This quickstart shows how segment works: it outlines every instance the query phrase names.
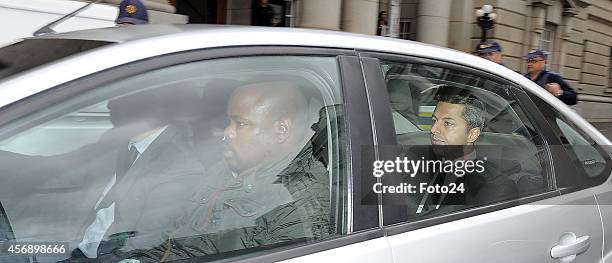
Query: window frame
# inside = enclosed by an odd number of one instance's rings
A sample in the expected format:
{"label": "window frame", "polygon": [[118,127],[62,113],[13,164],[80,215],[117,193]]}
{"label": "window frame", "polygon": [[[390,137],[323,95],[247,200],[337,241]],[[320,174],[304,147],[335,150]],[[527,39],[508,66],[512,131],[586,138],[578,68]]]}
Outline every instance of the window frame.
{"label": "window frame", "polygon": [[399,23],[399,29],[398,38],[408,40],[416,40],[415,19],[409,18],[400,18]]}
{"label": "window frame", "polygon": [[[548,159],[545,167],[549,182],[556,182],[556,171],[561,171],[566,174],[572,170],[565,169],[569,158],[565,154],[559,155],[552,154],[549,145],[555,144],[549,140],[553,134],[551,128],[538,111],[536,106],[529,98],[524,88],[520,85],[501,76],[465,65],[431,58],[407,55],[369,51],[361,51],[359,55],[363,58],[372,58],[403,63],[421,64],[453,70],[477,76],[481,76],[510,85],[519,105],[523,110],[530,122],[541,135]],[[470,217],[520,205],[527,204],[561,195],[560,191],[554,187],[545,192],[539,192],[514,199],[454,212],[447,214],[409,221],[398,216],[398,206],[383,206],[383,212],[384,220],[391,223],[382,226],[387,235],[393,235]],[[381,69],[377,80],[366,82],[368,89],[376,86],[377,92],[373,95],[382,97],[374,100],[386,99],[385,107],[376,107],[376,116],[384,115],[392,124],[390,101]],[[377,136],[395,137],[394,125],[384,127],[376,126]],[[390,138],[382,138],[383,141],[395,140]],[[558,168],[557,164],[565,164]],[[379,69],[382,67],[379,62]]]}
{"label": "window frame", "polygon": [[[576,172],[570,173],[566,172],[556,176],[557,180],[558,188],[561,194],[571,193],[604,184],[609,179],[612,172],[612,157],[593,137],[589,132],[582,128],[575,125],[571,117],[567,116],[556,109],[537,96],[531,94],[530,98],[539,109],[547,108],[549,110],[540,110],[539,112],[543,119],[550,128],[551,134],[550,136],[556,146],[565,146],[560,138],[565,136],[556,123],[556,119],[560,116],[562,121],[569,125],[576,132],[588,141],[595,142],[591,144],[604,159],[606,162],[606,167],[599,177],[589,177],[586,172],[582,168],[575,165],[576,158],[575,153],[563,149],[564,155],[566,157],[564,166],[571,166],[571,168],[568,167],[560,169],[572,169]],[[575,177],[576,173],[580,175],[580,178]],[[572,147],[571,143],[569,146]]]}
{"label": "window frame", "polygon": [[154,70],[181,64],[206,60],[251,56],[327,56],[336,58],[339,73],[344,115],[345,141],[339,150],[343,150],[346,161],[345,195],[346,211],[346,234],[333,237],[328,240],[320,240],[267,250],[243,257],[239,262],[278,261],[336,248],[377,238],[384,237],[384,232],[379,228],[378,207],[361,205],[356,190],[360,183],[361,160],[360,145],[373,145],[373,140],[370,119],[361,117],[368,111],[368,107],[361,66],[354,50],[346,49],[339,49],[324,47],[266,46],[242,46],[240,47],[225,47],[188,51],[152,57],[107,69],[45,90],[0,108],[0,127],[5,127],[25,116],[61,102],[80,94],[117,80]]}
{"label": "window frame", "polygon": [[[555,56],[554,56],[556,37],[556,25],[550,22],[546,22],[544,27],[541,32],[539,36],[538,43],[539,48],[548,53],[546,68],[552,70],[554,63]],[[544,47],[546,44],[547,48]]]}

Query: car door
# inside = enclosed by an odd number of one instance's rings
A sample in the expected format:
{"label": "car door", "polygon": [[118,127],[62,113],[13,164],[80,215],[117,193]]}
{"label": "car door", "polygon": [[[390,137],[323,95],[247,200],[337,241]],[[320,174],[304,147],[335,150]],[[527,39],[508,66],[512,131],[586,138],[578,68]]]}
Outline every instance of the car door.
{"label": "car door", "polygon": [[[373,138],[368,112],[363,80],[358,60],[351,51],[313,48],[251,47],[247,48],[222,48],[168,55],[123,65],[54,87],[3,107],[0,116],[0,159],[3,181],[0,192],[3,243],[65,241],[69,252],[55,255],[31,254],[29,260],[49,262],[78,257],[139,259],[145,249],[155,259],[275,261],[299,257],[322,251],[353,261],[391,258],[390,249],[379,226],[379,210],[377,205],[360,205],[360,169],[362,160],[372,160],[374,155],[361,154],[361,147],[371,147]],[[278,142],[285,141],[288,133],[303,126],[303,136],[296,145],[302,148],[292,160],[274,160],[256,170],[261,171],[271,168],[293,171],[268,184],[240,174],[223,172],[239,152],[235,147],[230,153],[222,142],[234,139],[248,127],[256,124],[233,115],[243,103],[234,103],[235,94],[252,91],[257,83],[265,83],[263,91],[282,84],[296,90],[302,107],[295,114],[307,122],[278,122]],[[214,252],[192,253],[206,250],[196,241],[187,241],[181,246],[166,246],[166,242],[182,242],[192,237],[197,239],[205,237],[215,241]],[[250,158],[273,155],[263,145],[242,149],[261,151]],[[138,151],[121,173],[123,153]],[[244,180],[226,187],[212,187],[217,184],[222,185],[237,179]],[[193,248],[188,256],[174,249]],[[278,103],[288,103],[289,97],[273,98]],[[344,245],[352,254],[336,254],[346,250]],[[194,227],[210,229],[194,232]],[[24,259],[15,257],[7,256],[7,260]],[[101,230],[103,235],[96,237],[95,232]],[[255,109],[243,112],[253,115]],[[303,175],[303,181],[292,181]]]}
{"label": "car door", "polygon": [[[586,188],[594,193],[602,218],[602,226],[604,234],[604,240],[610,240],[610,220],[611,216],[610,211],[612,194],[611,196],[612,189],[610,183],[611,164],[610,157],[610,142],[597,130],[593,126],[571,112],[564,112],[549,105],[539,98],[532,97],[532,99],[542,110],[544,116],[550,123],[556,137],[558,137],[573,164],[580,169],[574,174],[567,174],[568,178],[563,178],[564,184],[563,191],[567,192],[584,191]],[[611,253],[611,246],[605,242],[602,252],[605,261],[610,259]]]}
{"label": "car door", "polygon": [[[501,166],[510,165],[513,169],[505,170],[497,178],[506,183],[485,183],[482,189],[498,192],[508,187],[515,188],[515,193],[501,198],[493,194],[476,203],[464,203],[427,207],[422,206],[428,199],[416,194],[401,198],[389,193],[383,206],[385,231],[392,247],[394,262],[560,262],[596,262],[601,260],[603,240],[602,229],[597,203],[590,189],[578,189],[568,192],[563,192],[565,178],[579,172],[551,128],[522,88],[498,76],[453,63],[397,55],[362,53],[364,65],[376,68],[366,82],[373,100],[387,102],[386,107],[378,107],[376,127],[377,135],[383,141],[390,142],[391,153],[396,153],[398,148],[430,144],[430,118],[437,103],[429,98],[430,90],[453,87],[469,92],[474,99],[484,103],[483,112],[484,123],[480,130],[480,137],[475,141],[476,153],[483,153],[491,159],[496,158]],[[391,177],[386,180],[391,185],[401,183]],[[392,155],[385,158],[396,158]]]}

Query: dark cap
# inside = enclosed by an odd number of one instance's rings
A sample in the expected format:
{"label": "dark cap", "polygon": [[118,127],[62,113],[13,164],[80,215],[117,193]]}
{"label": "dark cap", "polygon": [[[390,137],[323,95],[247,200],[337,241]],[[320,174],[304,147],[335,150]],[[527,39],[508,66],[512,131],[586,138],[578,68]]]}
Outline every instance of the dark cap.
{"label": "dark cap", "polygon": [[548,53],[540,49],[536,49],[529,51],[525,57],[528,60],[539,58],[542,57],[545,61],[547,58]]}
{"label": "dark cap", "polygon": [[476,49],[476,53],[480,54],[492,52],[502,52],[502,49],[500,45],[496,42],[494,41],[490,41],[492,42],[482,42],[477,45]]}
{"label": "dark cap", "polygon": [[139,0],[123,0],[119,6],[119,12],[118,17],[116,21],[117,24],[125,23],[134,24],[148,24],[148,16],[146,8]]}

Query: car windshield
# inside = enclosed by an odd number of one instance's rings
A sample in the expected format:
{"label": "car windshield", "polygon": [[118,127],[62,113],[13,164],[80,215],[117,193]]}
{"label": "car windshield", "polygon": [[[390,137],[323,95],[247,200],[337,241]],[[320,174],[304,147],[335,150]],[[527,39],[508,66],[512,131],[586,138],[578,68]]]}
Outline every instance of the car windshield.
{"label": "car windshield", "polygon": [[0,82],[9,77],[30,69],[52,62],[65,57],[92,49],[113,43],[111,42],[95,41],[91,40],[69,39],[29,39],[20,41],[11,45],[0,48]]}

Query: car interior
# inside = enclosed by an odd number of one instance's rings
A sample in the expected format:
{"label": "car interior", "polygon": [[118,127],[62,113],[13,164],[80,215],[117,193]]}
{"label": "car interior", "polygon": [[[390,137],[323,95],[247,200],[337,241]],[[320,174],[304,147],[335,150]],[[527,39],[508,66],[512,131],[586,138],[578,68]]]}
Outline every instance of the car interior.
{"label": "car interior", "polygon": [[[505,98],[487,87],[477,87],[450,81],[439,80],[443,74],[448,79],[459,74],[455,72],[441,74],[440,72],[430,71],[425,67],[417,67],[410,69],[410,65],[396,64],[391,64],[387,73],[387,89],[389,94],[398,145],[431,145],[430,125],[422,125],[430,124],[431,114],[435,108],[436,102],[434,98],[440,86],[449,85],[467,90],[470,94],[485,103],[484,117],[485,121],[481,134],[475,143],[477,152],[481,155],[501,162],[501,167],[507,167],[508,177],[516,184],[519,196],[523,196],[536,192],[543,191],[547,187],[545,174],[546,170],[542,166],[544,154],[540,139],[536,132],[525,124],[514,109],[518,103],[508,94],[503,94]],[[430,123],[423,123],[424,118]],[[424,109],[431,112],[423,112]],[[471,79],[473,83],[478,82]]]}
{"label": "car interior", "polygon": [[[341,142],[344,125],[339,97],[335,90],[339,88],[329,73],[306,61],[292,60],[286,63],[245,63],[241,66],[233,66],[233,73],[221,70],[203,76],[172,69],[152,77],[136,77],[115,83],[97,91],[43,113],[36,114],[13,133],[24,136],[23,141],[31,140],[28,136],[41,136],[18,132],[46,125],[59,117],[64,121],[65,132],[73,132],[85,123],[100,122],[100,117],[106,118],[106,123],[113,122],[113,117],[135,115],[149,104],[166,109],[173,123],[188,131],[195,155],[206,165],[221,161],[223,131],[227,125],[226,108],[232,92],[236,87],[265,76],[279,76],[310,83],[311,89],[306,96],[311,98],[309,104],[311,136],[308,142],[312,145],[314,157],[326,167],[329,179],[330,225],[332,233],[342,233],[345,229],[346,196],[343,177],[345,166],[343,160],[345,153],[341,151]],[[106,180],[92,181],[73,180],[78,172],[65,173],[60,166],[55,179],[49,170],[50,179],[28,187],[21,199],[3,190],[2,203],[7,210],[3,214],[2,229],[11,228],[16,235],[5,238],[23,241],[50,240],[71,240],[71,248],[79,242],[76,232],[84,224],[92,207],[106,184]],[[88,146],[86,142],[114,136],[112,126],[104,125],[103,134],[92,134],[98,136],[82,140],[54,141],[55,144],[72,144],[79,151]],[[93,153],[75,155],[70,152],[46,157],[57,161],[61,157],[71,163],[87,158],[96,159],[94,148],[87,150]],[[104,107],[94,107],[96,112],[92,114],[91,102],[102,98],[114,103],[113,107],[121,109],[114,112]],[[145,87],[116,99],[113,94],[125,94],[126,87]],[[175,81],[167,81],[173,74],[192,75]],[[156,99],[142,100],[143,94],[153,94]],[[2,150],[19,149],[19,145],[14,144]],[[59,187],[67,181],[71,181],[68,188]],[[44,157],[23,155],[26,159]],[[147,220],[155,220],[146,218],[139,224],[147,224]],[[80,118],[66,118],[61,116],[77,116]],[[2,138],[8,142],[12,138]],[[127,238],[131,235],[119,235]],[[97,178],[106,177],[98,174]],[[46,137],[45,141],[54,139]],[[122,121],[130,122],[128,118]]]}

